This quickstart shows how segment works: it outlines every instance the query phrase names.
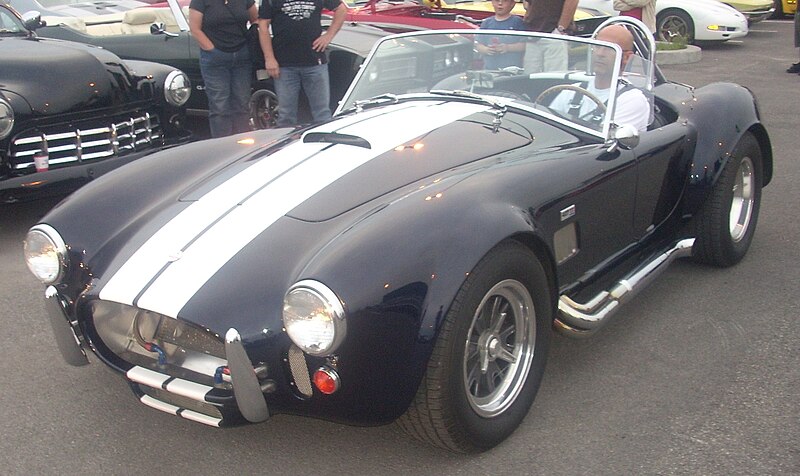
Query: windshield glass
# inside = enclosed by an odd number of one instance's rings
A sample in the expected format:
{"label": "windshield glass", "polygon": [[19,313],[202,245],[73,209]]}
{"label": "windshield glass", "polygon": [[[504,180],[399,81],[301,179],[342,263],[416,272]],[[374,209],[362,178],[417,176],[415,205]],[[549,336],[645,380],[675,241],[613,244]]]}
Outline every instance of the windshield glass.
{"label": "windshield glass", "polygon": [[[635,89],[638,93],[631,94],[623,102],[645,109],[637,112],[637,129],[646,128],[652,107],[643,93],[620,74],[623,55],[630,64],[632,53],[625,52],[616,44],[561,35],[547,35],[514,31],[473,30],[468,31],[427,31],[389,37],[376,45],[341,104],[339,111],[362,106],[377,95],[427,95],[433,91],[435,97],[442,97],[444,92],[468,92],[539,114],[547,115],[597,135],[607,136],[617,99],[622,94]],[[622,116],[625,121],[632,121],[626,111]],[[646,59],[638,58],[635,62],[640,65]]]}
{"label": "windshield glass", "polygon": [[23,26],[16,16],[8,9],[0,7],[0,34],[18,34],[23,33],[27,34],[27,30]]}

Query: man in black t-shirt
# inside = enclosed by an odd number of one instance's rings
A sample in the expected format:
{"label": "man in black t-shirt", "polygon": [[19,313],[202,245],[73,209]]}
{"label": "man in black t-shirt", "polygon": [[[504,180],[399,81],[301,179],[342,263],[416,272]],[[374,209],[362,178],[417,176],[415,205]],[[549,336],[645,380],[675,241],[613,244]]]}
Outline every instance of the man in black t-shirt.
{"label": "man in black t-shirt", "polygon": [[[259,10],[259,33],[267,72],[273,78],[278,99],[278,126],[289,126],[297,124],[298,100],[301,87],[305,92],[311,109],[312,121],[317,122],[331,118],[329,80],[325,50],[342,25],[346,15],[346,5],[339,0],[263,0]],[[321,25],[321,13],[323,9],[334,11],[333,21],[327,30],[323,32]]]}

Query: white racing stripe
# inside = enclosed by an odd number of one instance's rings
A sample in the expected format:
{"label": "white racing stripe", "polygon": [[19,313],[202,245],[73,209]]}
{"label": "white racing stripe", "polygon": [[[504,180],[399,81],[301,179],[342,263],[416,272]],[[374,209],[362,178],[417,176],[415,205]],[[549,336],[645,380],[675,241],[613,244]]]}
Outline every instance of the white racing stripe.
{"label": "white racing stripe", "polygon": [[[135,298],[164,266],[206,228],[249,196],[291,168],[329,145],[322,143],[305,144],[299,141],[265,159],[256,162],[190,205],[147,240],[123,265],[112,277],[100,292],[100,299],[132,305]],[[367,117],[371,117],[380,113],[377,109],[356,117],[351,115],[334,123],[335,127],[346,127]],[[397,109],[406,109],[409,105],[399,105]]]}
{"label": "white racing stripe", "polygon": [[[184,250],[180,259],[171,263],[138,300],[137,306],[175,318],[183,306],[219,269],[251,241],[281,217],[338,179],[367,162],[397,146],[437,128],[488,108],[487,106],[464,103],[450,103],[419,111],[432,103],[413,103],[415,107],[400,108],[392,113],[378,115],[369,121],[347,125],[338,121],[319,127],[314,131],[327,132],[336,131],[360,136],[370,142],[371,149],[348,146],[335,146],[319,153],[313,153],[330,144],[304,144],[300,141],[260,162],[280,161],[293,163],[294,167],[275,167],[283,172],[276,175],[260,175],[253,185],[258,191],[228,213],[215,215],[220,221],[205,219],[202,226],[196,226],[194,235],[180,231],[180,224],[167,224],[174,231],[164,234],[164,240],[172,239],[172,232],[184,235],[185,244],[202,232],[200,236]],[[120,270],[101,292],[100,298],[129,303],[166,263],[165,258],[177,248],[165,247],[160,241],[151,239],[142,249],[149,245],[153,248],[140,256],[138,251]],[[221,185],[229,191],[217,193],[217,189],[202,197],[201,202],[214,193],[223,199],[234,190],[239,191],[238,186],[230,183],[237,180],[238,176]],[[181,215],[189,213],[190,206],[172,222],[181,222]],[[239,201],[250,194],[235,193]],[[157,263],[148,263],[148,257],[156,259]],[[357,119],[363,116],[355,115],[344,119]],[[244,173],[252,173],[253,167],[249,167]],[[257,186],[269,183],[263,189]]]}

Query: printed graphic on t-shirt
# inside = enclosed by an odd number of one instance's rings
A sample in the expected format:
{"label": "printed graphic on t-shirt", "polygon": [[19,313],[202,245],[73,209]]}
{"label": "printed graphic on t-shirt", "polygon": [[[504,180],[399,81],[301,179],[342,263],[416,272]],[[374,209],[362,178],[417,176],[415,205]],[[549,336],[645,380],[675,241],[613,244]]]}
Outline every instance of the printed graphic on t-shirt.
{"label": "printed graphic on t-shirt", "polygon": [[310,18],[316,8],[315,2],[312,0],[290,0],[283,3],[282,8],[282,12],[293,20],[298,21]]}

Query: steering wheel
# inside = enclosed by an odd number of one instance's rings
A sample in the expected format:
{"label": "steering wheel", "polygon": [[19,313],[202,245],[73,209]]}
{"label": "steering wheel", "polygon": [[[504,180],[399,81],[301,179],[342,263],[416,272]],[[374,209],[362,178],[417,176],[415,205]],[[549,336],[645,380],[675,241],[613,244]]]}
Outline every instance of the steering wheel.
{"label": "steering wheel", "polygon": [[557,85],[548,88],[538,95],[534,102],[535,105],[540,105],[545,106],[542,104],[542,100],[556,93],[566,90],[574,91],[582,96],[587,97],[594,102],[597,106],[596,110],[603,114],[605,114],[607,110],[606,105],[598,97],[587,90],[579,86],[570,84],[563,84]]}

